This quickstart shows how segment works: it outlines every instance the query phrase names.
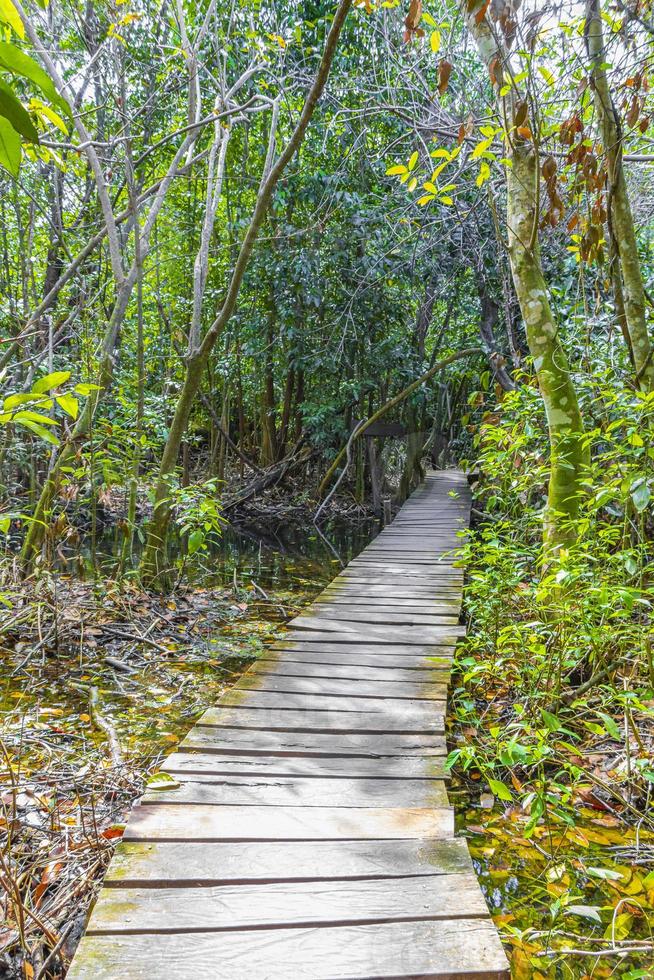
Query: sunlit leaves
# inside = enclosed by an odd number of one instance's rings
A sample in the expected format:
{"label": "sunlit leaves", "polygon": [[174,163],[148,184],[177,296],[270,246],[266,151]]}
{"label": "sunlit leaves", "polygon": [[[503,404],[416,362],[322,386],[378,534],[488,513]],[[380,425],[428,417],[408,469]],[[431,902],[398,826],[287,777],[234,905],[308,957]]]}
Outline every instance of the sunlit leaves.
{"label": "sunlit leaves", "polygon": [[0,165],[14,177],[18,176],[22,154],[22,150],[20,136],[11,124],[5,119],[0,116]]}
{"label": "sunlit leaves", "polygon": [[31,390],[35,393],[39,393],[48,392],[63,385],[71,378],[71,371],[60,371],[51,373],[36,381]]}
{"label": "sunlit leaves", "polygon": [[10,28],[22,39],[25,35],[25,31],[23,23],[19,13],[12,1],[13,0],[0,0],[0,21]]}

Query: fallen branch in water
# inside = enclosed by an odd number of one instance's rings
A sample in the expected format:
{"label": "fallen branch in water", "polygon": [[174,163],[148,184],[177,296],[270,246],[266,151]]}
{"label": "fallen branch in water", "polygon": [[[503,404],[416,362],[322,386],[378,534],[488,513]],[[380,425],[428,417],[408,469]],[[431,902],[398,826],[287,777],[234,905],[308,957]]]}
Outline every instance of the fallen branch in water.
{"label": "fallen branch in water", "polygon": [[97,687],[91,687],[89,693],[89,712],[93,724],[105,734],[109,742],[112,759],[115,767],[123,765],[123,758],[122,751],[116,731],[109,721],[101,714],[98,705],[99,696]]}

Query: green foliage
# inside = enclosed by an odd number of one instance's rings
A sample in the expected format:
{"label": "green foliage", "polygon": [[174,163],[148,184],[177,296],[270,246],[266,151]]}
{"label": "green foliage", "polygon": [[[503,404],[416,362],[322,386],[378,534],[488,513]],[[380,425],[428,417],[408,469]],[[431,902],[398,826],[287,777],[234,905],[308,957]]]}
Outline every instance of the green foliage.
{"label": "green foliage", "polygon": [[219,479],[209,479],[204,482],[172,489],[171,496],[174,505],[175,525],[186,542],[188,556],[207,550],[212,536],[219,537],[226,522],[221,513],[219,494]]}
{"label": "green foliage", "polygon": [[[585,483],[577,544],[561,552],[556,562],[542,566],[541,537],[547,482],[547,431],[537,391],[528,382],[489,407],[490,395],[477,392],[471,399],[476,420],[475,457],[481,476],[475,488],[475,506],[483,515],[462,550],[468,571],[464,608],[471,627],[456,656],[459,678],[454,694],[456,744],[447,766],[488,787],[497,804],[488,819],[489,833],[520,851],[502,864],[519,870],[520,888],[514,897],[507,895],[500,924],[513,949],[512,967],[525,963],[549,977],[558,947],[569,946],[565,932],[589,933],[594,943],[614,936],[618,941],[645,936],[654,896],[640,869],[614,864],[616,847],[600,846],[622,842],[627,853],[636,823],[644,839],[652,839],[654,824],[649,807],[654,773],[648,743],[654,716],[654,668],[650,619],[654,593],[649,567],[654,514],[649,493],[653,475],[654,398],[635,392],[609,373],[576,377],[585,407],[591,462]],[[548,909],[552,931],[545,940],[539,927]],[[629,910],[630,894],[638,903],[638,916]]]}

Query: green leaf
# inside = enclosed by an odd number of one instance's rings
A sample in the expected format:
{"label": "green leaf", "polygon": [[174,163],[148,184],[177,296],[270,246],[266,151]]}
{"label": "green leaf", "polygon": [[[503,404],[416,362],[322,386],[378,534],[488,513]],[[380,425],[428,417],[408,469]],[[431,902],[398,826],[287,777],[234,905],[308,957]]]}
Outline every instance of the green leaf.
{"label": "green leaf", "polygon": [[0,42],[0,65],[15,74],[20,75],[34,82],[50,102],[57,105],[70,117],[71,111],[67,101],[59,95],[50,77],[40,66],[37,62],[14,45],[4,42]]}
{"label": "green leaf", "polygon": [[83,396],[87,396],[93,392],[101,390],[101,386],[93,384],[87,383],[78,383],[74,389],[75,392]]}
{"label": "green leaf", "polygon": [[601,718],[607,731],[611,737],[618,741],[622,740],[621,734],[614,719],[609,715],[599,711],[597,711],[598,716]]}
{"label": "green leaf", "polygon": [[35,382],[32,389],[33,393],[39,394],[50,391],[60,386],[70,379],[71,371],[60,371],[49,374]]}
{"label": "green leaf", "polygon": [[539,72],[549,87],[554,84],[554,76],[550,70],[543,66],[539,66],[538,69]]}
{"label": "green leaf", "polygon": [[624,875],[620,872],[608,868],[586,867],[586,873],[592,877],[594,877],[605,880],[611,880],[618,881],[623,879]]}
{"label": "green leaf", "polygon": [[560,730],[561,724],[559,720],[556,716],[544,709],[542,709],[542,716],[546,726],[551,732],[555,732]]}
{"label": "green leaf", "polygon": [[21,18],[14,4],[9,0],[0,0],[0,21],[6,24],[22,39],[25,35],[25,29]]}
{"label": "green leaf", "polygon": [[73,419],[77,418],[79,411],[79,403],[78,399],[74,397],[74,395],[68,393],[62,395],[56,396],[56,401],[66,414],[67,414]]}
{"label": "green leaf", "polygon": [[598,907],[581,905],[571,905],[566,908],[566,914],[572,914],[595,921],[601,924],[602,921],[599,912]]}
{"label": "green leaf", "polygon": [[13,421],[20,422],[27,420],[38,423],[40,425],[57,425],[56,421],[48,416],[42,414],[31,410],[21,410],[14,415]]}
{"label": "green leaf", "polygon": [[204,545],[205,539],[204,531],[200,529],[196,529],[191,532],[188,538],[188,550],[190,555],[195,554]]}
{"label": "green leaf", "polygon": [[642,479],[631,486],[631,498],[638,513],[643,512],[647,507],[651,498],[651,492],[647,483]]}
{"label": "green leaf", "polygon": [[55,446],[59,446],[59,440],[52,432],[40,425],[30,420],[20,420],[20,424],[24,427],[29,429],[45,441]]}
{"label": "green leaf", "polygon": [[28,142],[38,143],[38,132],[30,116],[21,103],[16,97],[7,83],[0,79],[0,116],[4,117],[18,133],[24,137]]}
{"label": "green leaf", "polygon": [[149,790],[166,790],[179,788],[181,784],[169,774],[165,772],[159,772],[149,777],[146,784]]}
{"label": "green leaf", "polygon": [[501,800],[508,802],[514,800],[511,792],[507,785],[501,781],[489,778],[488,783],[492,793]]}
{"label": "green leaf", "polygon": [[22,155],[22,150],[20,136],[9,122],[4,118],[0,117],[0,164],[12,177],[17,178],[19,171]]}
{"label": "green leaf", "polygon": [[32,393],[18,393],[7,396],[4,401],[3,406],[4,411],[10,411],[21,405],[27,404],[31,404],[43,409],[50,409],[53,404],[52,399],[44,396],[36,396]]}
{"label": "green leaf", "polygon": [[68,129],[60,115],[40,99],[33,97],[30,101],[30,109],[35,112],[43,120],[52,124],[66,136],[68,133]]}

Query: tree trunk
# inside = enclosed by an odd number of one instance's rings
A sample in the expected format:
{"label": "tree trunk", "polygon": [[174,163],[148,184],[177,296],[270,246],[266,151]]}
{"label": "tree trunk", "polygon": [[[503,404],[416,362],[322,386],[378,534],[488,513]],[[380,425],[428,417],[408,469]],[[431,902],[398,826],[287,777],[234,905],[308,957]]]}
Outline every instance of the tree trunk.
{"label": "tree trunk", "polygon": [[622,290],[616,290],[616,304],[619,316],[622,305],[629,340],[628,345],[635,369],[637,386],[647,392],[654,390],[654,351],[648,330],[646,314],[646,301],[633,217],[624,172],[622,156],[622,126],[618,112],[612,98],[604,65],[607,60],[602,28],[600,0],[586,0],[586,40],[592,65],[591,79],[594,91],[595,105],[607,167],[608,193],[608,234],[611,250],[617,256]]}
{"label": "tree trunk", "polygon": [[274,107],[268,156],[252,215],[238,252],[222,306],[195,353],[188,359],[186,375],[162,457],[155,492],[155,507],[148,531],[146,545],[139,570],[143,580],[151,583],[158,581],[166,566],[166,542],[171,513],[169,485],[174,475],[180,446],[185,433],[193,403],[199,389],[209,356],[222,332],[234,313],[245,273],[275,189],[284,171],[299,149],[327,81],[340,35],[351,6],[351,0],[341,0],[334,15],[317,72],[305,100],[298,120],[289,139],[277,160],[273,163],[275,145],[276,111]]}
{"label": "tree trunk", "polygon": [[580,410],[567,359],[551,309],[542,268],[538,238],[540,173],[537,147],[517,134],[513,123],[519,106],[527,105],[524,96],[514,85],[505,97],[498,94],[504,70],[514,78],[509,53],[498,32],[494,32],[485,15],[481,18],[462,1],[462,9],[469,31],[474,38],[481,57],[494,81],[499,117],[507,128],[507,151],[511,164],[507,169],[507,214],[508,246],[512,276],[547,417],[550,443],[550,476],[544,527],[544,545],[546,553],[552,554],[577,539],[576,520],[578,516],[584,470],[588,459]]}
{"label": "tree trunk", "polygon": [[513,279],[525,326],[527,338],[547,416],[550,441],[550,477],[544,527],[544,543],[547,551],[555,551],[577,539],[575,522],[578,516],[583,473],[588,461],[581,415],[566,356],[550,306],[541,264],[538,238],[533,233],[538,221],[538,202],[537,198],[538,160],[535,150],[529,145],[515,145],[511,158],[513,165],[507,173],[507,213],[510,259]]}

